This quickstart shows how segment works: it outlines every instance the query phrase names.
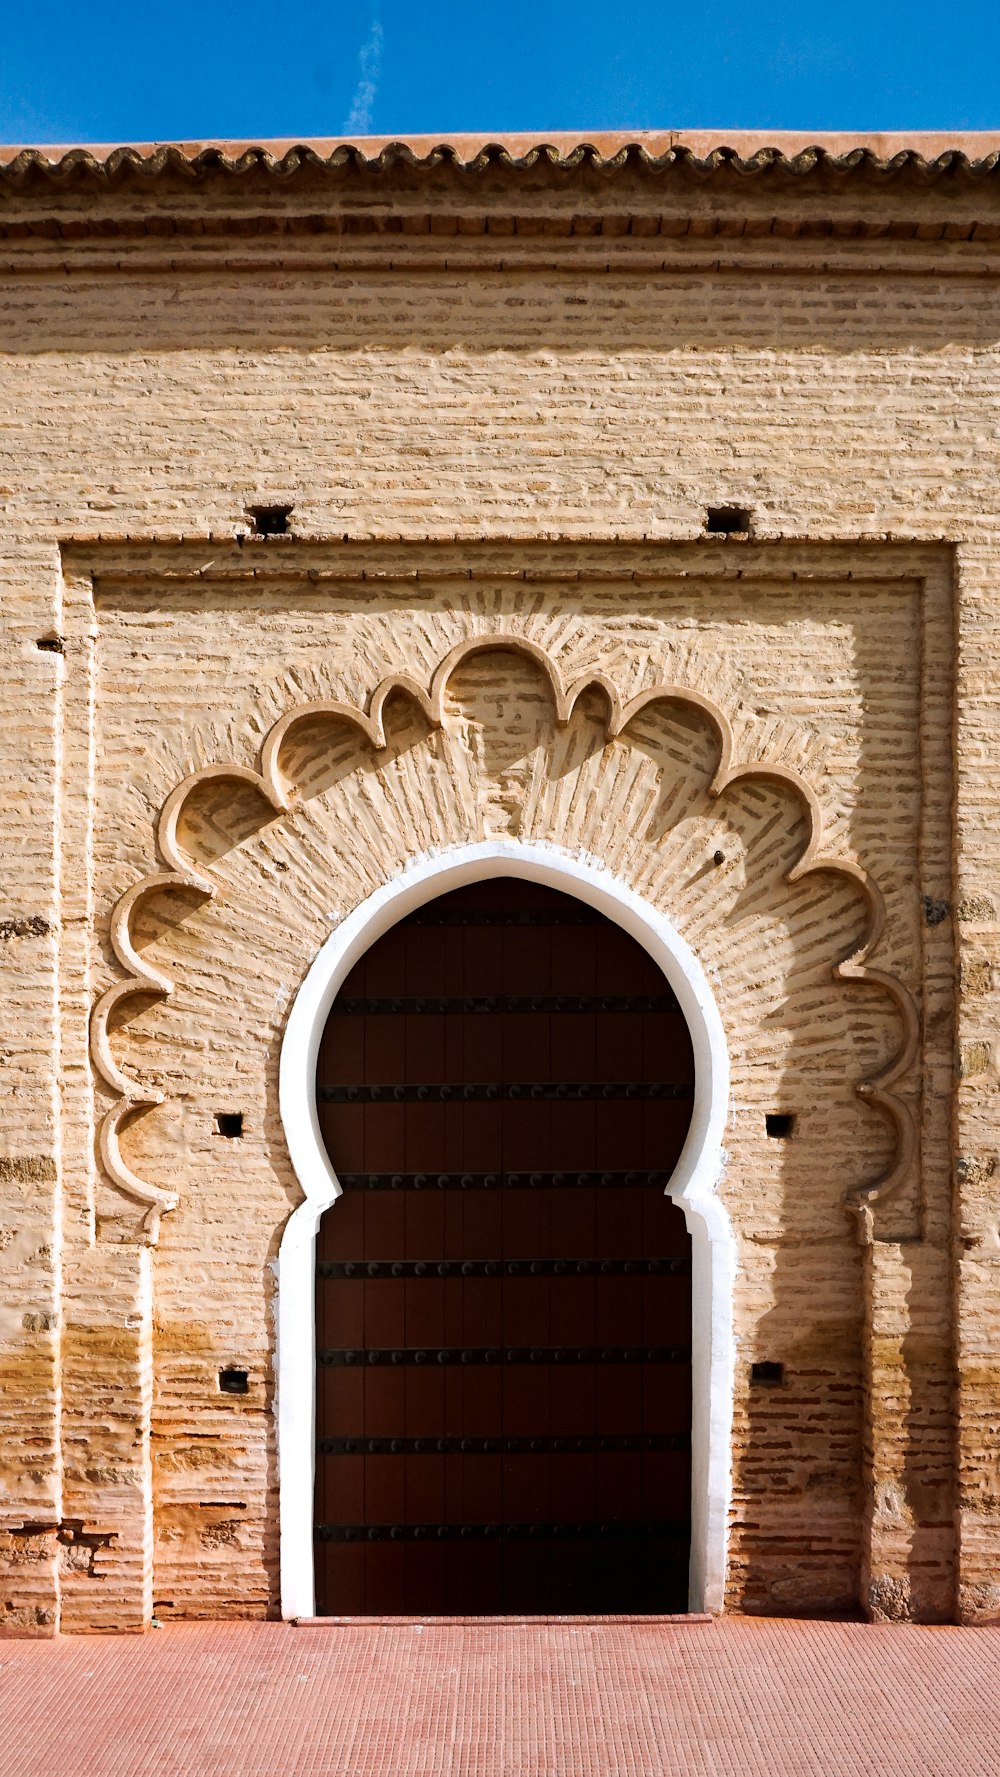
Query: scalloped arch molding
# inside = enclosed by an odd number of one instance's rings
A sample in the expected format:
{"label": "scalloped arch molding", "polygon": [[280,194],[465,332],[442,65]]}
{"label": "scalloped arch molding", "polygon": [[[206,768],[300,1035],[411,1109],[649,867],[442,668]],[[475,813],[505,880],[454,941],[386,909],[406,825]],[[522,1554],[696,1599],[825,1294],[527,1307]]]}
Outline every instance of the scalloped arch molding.
{"label": "scalloped arch molding", "polygon": [[184,777],[167,796],[157,820],[156,838],[167,868],[149,873],[120,895],[111,914],[110,936],[114,954],[127,974],[101,994],[91,1013],[91,1055],[97,1072],[118,1097],[99,1124],[99,1153],[107,1175],[120,1189],[144,1206],[143,1228],[150,1244],[156,1241],[161,1215],[176,1207],[177,1195],[138,1174],[125,1162],[119,1138],[124,1123],[163,1102],[165,1095],[130,1078],[116,1059],[109,1033],[110,1016],[132,998],[170,996],[173,978],[142,960],[133,941],[132,920],[141,904],[152,894],[179,889],[213,899],[218,887],[203,865],[186,852],[180,836],[180,819],[189,797],[201,785],[219,779],[252,786],[276,814],[294,808],[298,791],[281,766],[284,744],[298,723],[322,716],[352,725],[366,744],[377,752],[386,746],[384,714],[388,698],[398,694],[412,699],[432,731],[443,727],[445,690],[453,673],[470,655],[501,649],[527,657],[542,672],[550,689],[557,726],[567,725],[583,692],[600,690],[606,703],[605,740],[621,739],[635,716],[657,702],[685,705],[707,717],[719,740],[719,760],[708,791],[715,799],[741,780],[756,779],[789,789],[800,802],[806,822],[807,843],[784,877],[789,884],[823,871],[849,879],[862,893],[866,909],[865,932],[852,954],[831,964],[834,980],[873,987],[889,996],[899,1015],[902,1036],[897,1050],[877,1073],[855,1084],[857,1095],[888,1118],[896,1136],[892,1164],[847,1197],[863,1243],[873,1240],[875,1207],[893,1195],[907,1177],[918,1141],[912,1110],[893,1089],[915,1059],[919,1038],[918,1014],[911,994],[894,975],[869,962],[884,929],[885,909],[880,887],[859,863],[824,852],[822,811],[816,794],[804,777],[780,760],[766,757],[736,762],[732,723],[717,703],[689,686],[658,682],[625,702],[606,674],[587,674],[566,685],[556,664],[542,648],[524,636],[500,631],[464,640],[443,656],[426,688],[405,672],[388,675],[373,689],[365,709],[337,700],[309,700],[290,709],[272,725],[260,748],[259,769],[232,763],[212,763]]}

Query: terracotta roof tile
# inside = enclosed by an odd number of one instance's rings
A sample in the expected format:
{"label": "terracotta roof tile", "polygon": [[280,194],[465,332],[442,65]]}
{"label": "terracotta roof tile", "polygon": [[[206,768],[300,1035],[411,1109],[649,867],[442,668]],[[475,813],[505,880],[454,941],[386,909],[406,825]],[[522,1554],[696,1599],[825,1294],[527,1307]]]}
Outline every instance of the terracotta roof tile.
{"label": "terracotta roof tile", "polygon": [[784,132],[600,132],[590,135],[558,134],[542,139],[530,135],[381,138],[156,143],[113,145],[13,145],[0,148],[0,180],[16,185],[38,177],[61,182],[85,176],[107,182],[130,174],[149,179],[169,172],[197,180],[214,174],[239,175],[261,169],[282,180],[307,167],[329,171],[455,168],[474,175],[495,168],[525,172],[534,168],[570,171],[583,166],[610,174],[630,165],[665,174],[674,168],[702,178],[726,169],[748,177],[773,172],[802,176],[818,171],[842,175],[869,172],[935,181],[955,174],[978,177],[994,174],[1000,162],[1000,132],[848,135]]}

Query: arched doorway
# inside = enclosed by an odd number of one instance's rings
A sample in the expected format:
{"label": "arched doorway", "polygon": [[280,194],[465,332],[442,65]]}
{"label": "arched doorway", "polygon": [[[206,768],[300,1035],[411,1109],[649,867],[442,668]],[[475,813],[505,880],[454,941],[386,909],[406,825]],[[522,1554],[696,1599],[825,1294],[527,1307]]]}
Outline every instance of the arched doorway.
{"label": "arched doorway", "polygon": [[691,1248],[682,1212],[663,1194],[690,1125],[695,1071],[688,1026],[650,953],[592,906],[542,883],[495,876],[429,900],[375,942],[342,982],[320,1041],[316,1086],[320,1132],[344,1193],[323,1217],[317,1246],[315,1570],[319,1614],[671,1611],[687,1607],[690,1533]]}

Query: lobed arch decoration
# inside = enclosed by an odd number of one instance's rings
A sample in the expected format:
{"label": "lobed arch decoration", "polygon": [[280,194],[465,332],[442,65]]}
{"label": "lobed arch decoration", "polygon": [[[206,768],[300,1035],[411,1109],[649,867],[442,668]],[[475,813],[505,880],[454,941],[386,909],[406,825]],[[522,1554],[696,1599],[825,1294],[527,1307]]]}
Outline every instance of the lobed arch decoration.
{"label": "lobed arch decoration", "polygon": [[202,785],[219,779],[252,787],[275,815],[292,811],[299,792],[281,764],[285,743],[298,724],[323,717],[355,728],[362,743],[376,753],[386,748],[385,710],[390,697],[403,696],[415,705],[432,732],[445,726],[445,693],[453,672],[473,655],[505,649],[535,664],[549,687],[557,726],[566,727],[584,693],[599,691],[605,705],[604,742],[622,739],[634,718],[655,703],[674,703],[702,713],[713,729],[719,745],[718,763],[707,790],[716,799],[741,781],[757,780],[790,790],[801,805],[806,825],[806,845],[784,876],[789,884],[823,872],[849,880],[861,891],[866,913],[865,930],[853,952],[830,965],[835,981],[873,987],[889,996],[901,1022],[901,1044],[877,1073],[855,1084],[857,1096],[888,1119],[895,1137],[894,1157],[879,1176],[846,1195],[863,1245],[873,1241],[875,1208],[893,1196],[907,1177],[918,1147],[914,1114],[894,1088],[914,1062],[919,1042],[918,1013],[911,994],[895,976],[870,962],[885,926],[885,904],[879,885],[858,862],[825,851],[822,810],[815,791],[801,773],[774,756],[737,762],[733,724],[722,708],[705,694],[680,683],[657,682],[625,700],[605,673],[586,673],[567,684],[551,655],[525,635],[499,630],[467,637],[449,650],[434,669],[427,689],[406,673],[390,673],[373,689],[365,709],[334,699],[311,699],[294,706],[279,717],[262,740],[258,769],[232,762],[206,765],[182,778],[163,802],[156,826],[156,842],[167,868],[148,873],[121,895],[111,913],[109,942],[126,975],[99,996],[91,1015],[91,1053],[95,1070],[117,1097],[99,1125],[98,1146],[102,1165],[112,1182],[144,1207],[143,1228],[147,1243],[156,1243],[161,1216],[177,1206],[177,1195],[132,1171],[121,1152],[120,1134],[126,1123],[164,1102],[164,1093],[129,1076],[115,1058],[109,1027],[111,1016],[130,1000],[169,997],[174,982],[166,972],[143,961],[133,941],[132,920],[142,903],[152,895],[175,890],[213,900],[218,887],[204,864],[185,851],[179,824],[188,799]]}

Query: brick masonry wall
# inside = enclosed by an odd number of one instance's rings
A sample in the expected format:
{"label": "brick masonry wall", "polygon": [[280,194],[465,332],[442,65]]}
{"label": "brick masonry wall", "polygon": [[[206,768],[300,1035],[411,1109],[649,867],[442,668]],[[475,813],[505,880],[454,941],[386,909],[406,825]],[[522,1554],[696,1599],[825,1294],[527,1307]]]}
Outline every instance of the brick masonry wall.
{"label": "brick masonry wall", "polygon": [[[546,265],[531,242],[467,239],[454,265],[421,243],[288,252],[248,227],[251,240],[172,267],[159,242],[9,247],[1,294],[0,517],[5,613],[3,964],[9,981],[1,1171],[5,1358],[14,1381],[4,1404],[5,1619],[18,1632],[143,1625],[151,1613],[264,1615],[277,1609],[270,1310],[273,1255],[296,1194],[274,1106],[277,1052],[288,1003],[331,923],[418,850],[499,830],[586,848],[673,915],[714,981],[733,1053],[734,1096],[724,1197],[739,1240],[731,1606],[768,1611],[864,1608],[879,1616],[983,1620],[1000,1615],[996,1462],[997,1073],[992,1029],[997,958],[994,561],[997,329],[987,247],[853,242],[825,267],[808,241],[729,244],[727,266],[695,263],[696,239],[651,263],[630,241],[573,244]],[[155,814],[179,779],[215,761],[253,766],[268,725],[307,697],[364,702],[386,673],[406,670],[423,686],[456,641],[491,634],[534,641],[566,679],[600,670],[625,695],[669,678],[713,700],[735,725],[738,762],[798,771],[817,797],[830,856],[868,871],[886,897],[886,930],[872,959],[920,1011],[920,1049],[897,1089],[919,1132],[919,1154],[862,1248],[844,1200],[893,1166],[896,1132],[853,1091],[899,1052],[901,1021],[890,991],[832,979],[866,925],[861,892],[836,871],[785,882],[809,835],[801,797],[760,772],[711,797],[718,742],[710,723],[682,704],[654,705],[611,742],[597,692],[560,729],[543,673],[510,650],[471,657],[451,679],[438,732],[405,699],[391,705],[384,755],[329,721],[297,728],[281,758],[303,796],[293,813],[265,820],[255,791],[210,783],[189,802],[180,836],[220,885],[216,897],[149,896],[131,924],[142,957],[175,980],[171,997],[122,1006],[109,1040],[120,1065],[166,1101],[122,1130],[125,1163],[181,1200],[150,1249],[138,1206],[95,1159],[95,1129],[112,1101],[91,1071],[85,1029],[92,998],[121,972],[107,945],[114,900],[157,864]],[[252,501],[292,502],[295,539],[232,543]],[[751,506],[755,541],[698,542],[708,505]],[[793,1142],[768,1142],[762,1116],[772,1107],[800,1114]],[[241,1360],[251,1371],[248,1397],[220,1396],[218,1368]],[[750,1387],[756,1357],[786,1364],[783,1389]],[[223,1109],[245,1111],[241,1143],[213,1134]]]}

